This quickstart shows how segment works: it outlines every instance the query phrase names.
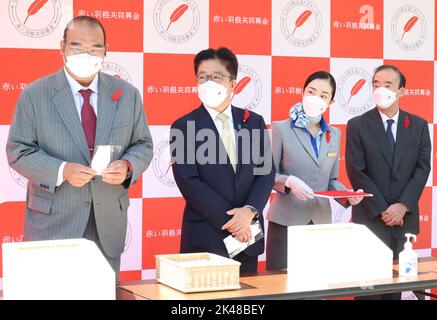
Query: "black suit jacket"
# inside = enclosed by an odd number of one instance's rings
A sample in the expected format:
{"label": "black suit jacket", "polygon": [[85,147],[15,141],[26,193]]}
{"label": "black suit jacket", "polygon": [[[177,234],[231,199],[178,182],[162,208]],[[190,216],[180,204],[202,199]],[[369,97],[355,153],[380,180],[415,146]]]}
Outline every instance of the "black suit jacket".
{"label": "black suit jacket", "polygon": [[[265,151],[263,147],[264,140],[261,134],[261,146],[254,145],[251,137],[251,148],[260,148],[260,154],[270,157],[271,168],[266,175],[254,175],[254,169],[261,166],[259,159],[255,159],[250,151],[250,163],[242,165],[242,146],[240,142],[237,149],[238,163],[236,173],[235,173],[227,157],[227,163],[221,165],[217,161],[219,149],[227,155],[215,125],[204,105],[175,121],[171,128],[171,147],[174,178],[186,202],[183,218],[181,240],[181,252],[199,252],[206,251],[224,256],[228,256],[223,240],[229,233],[220,229],[231,217],[226,214],[228,210],[246,205],[250,205],[256,208],[260,215],[260,222],[263,227],[263,219],[262,212],[269,198],[273,186],[275,173],[271,152],[270,141],[266,141],[268,147]],[[204,129],[212,129],[215,134],[214,138],[216,149],[215,164],[200,164],[196,159],[194,164],[178,162],[178,154],[182,149],[185,153],[185,162],[189,156],[193,156],[205,142],[192,140],[187,131],[187,124],[191,120],[195,125],[195,134]],[[244,110],[232,106],[233,119],[237,132],[244,129],[251,133],[253,129],[267,129],[262,116],[251,112],[247,122],[243,122]],[[259,240],[244,251],[247,254],[252,256],[261,254],[264,250],[264,240]],[[177,139],[184,141],[184,148],[179,149]],[[183,133],[183,138],[173,133],[176,128]]]}
{"label": "black suit jacket", "polygon": [[[346,166],[349,179],[354,189],[362,188],[365,192],[372,193],[373,197],[364,198],[362,202],[352,208],[352,221],[356,223],[365,224],[377,235],[387,243],[391,238],[403,239],[406,232],[419,234],[419,211],[418,202],[426,183],[430,170],[431,142],[427,123],[424,119],[401,110],[399,114],[394,159],[389,150],[388,141],[382,119],[376,107],[362,115],[349,120],[347,127],[346,158]],[[381,213],[387,209],[390,205],[399,202],[404,204],[410,209],[404,218],[404,226],[388,227],[381,219]]]}

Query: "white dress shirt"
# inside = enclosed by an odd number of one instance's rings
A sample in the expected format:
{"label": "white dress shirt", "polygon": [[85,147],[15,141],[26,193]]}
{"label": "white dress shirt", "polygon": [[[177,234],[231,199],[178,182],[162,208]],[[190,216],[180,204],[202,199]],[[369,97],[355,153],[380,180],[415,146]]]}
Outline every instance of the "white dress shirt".
{"label": "white dress shirt", "polygon": [[[230,105],[222,112],[228,116],[228,125],[230,129],[231,134],[233,138],[234,143],[234,147],[236,147],[235,132],[234,124],[231,105]],[[220,113],[214,109],[204,106],[210,115],[220,135],[221,135],[223,127],[223,123],[216,116]],[[248,205],[245,205],[244,207],[252,209],[252,211],[256,217],[259,215],[258,210],[252,206]]]}
{"label": "white dress shirt", "polygon": [[[214,109],[205,106],[206,111],[207,110],[211,117],[220,135],[222,134],[223,124],[216,116],[220,113]],[[234,142],[234,146],[236,146],[235,135],[234,123],[233,118],[231,105],[230,105],[222,112],[228,116],[228,124]]]}
{"label": "white dress shirt", "polygon": [[[64,71],[69,85],[72,92],[75,104],[80,120],[81,120],[81,110],[83,105],[84,99],[82,95],[79,91],[82,90],[90,89],[93,91],[90,97],[90,102],[97,117],[98,88],[98,73],[88,87],[84,87],[75,80],[73,78],[67,71],[64,67]],[[58,177],[57,181],[56,186],[60,186],[64,181],[63,174],[64,168],[67,162],[64,161],[60,166],[58,170]]]}
{"label": "white dress shirt", "polygon": [[385,132],[387,129],[388,125],[387,120],[391,119],[395,121],[394,122],[391,127],[392,132],[394,139],[395,143],[396,141],[397,127],[399,115],[399,108],[397,112],[392,118],[390,118],[384,114],[379,111],[380,114],[383,122]]}

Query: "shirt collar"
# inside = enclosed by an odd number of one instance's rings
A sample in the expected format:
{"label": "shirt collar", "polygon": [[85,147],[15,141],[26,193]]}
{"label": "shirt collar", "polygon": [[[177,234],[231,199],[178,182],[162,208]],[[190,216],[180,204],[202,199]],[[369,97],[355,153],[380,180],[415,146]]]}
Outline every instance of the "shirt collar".
{"label": "shirt collar", "polygon": [[379,113],[383,122],[383,123],[387,123],[385,122],[390,119],[394,120],[394,123],[398,124],[399,112],[399,108],[398,110],[394,116],[390,118],[386,115],[383,113],[382,113],[378,110]]}
{"label": "shirt collar", "polygon": [[[320,121],[320,126],[321,132],[325,132],[329,130],[329,126],[326,122],[326,119],[325,121],[323,114]],[[294,128],[295,126],[296,120],[292,120],[291,123],[291,127]]]}
{"label": "shirt collar", "polygon": [[64,66],[64,71],[68,82],[73,94],[79,93],[80,90],[85,89],[91,89],[94,93],[98,93],[98,73],[88,87],[84,87],[75,80],[67,71]]}
{"label": "shirt collar", "polygon": [[[217,114],[218,116],[219,112],[212,108],[210,108],[205,106],[203,107],[207,110],[211,117],[214,121],[217,119]],[[233,120],[232,111],[232,109],[231,104],[222,112],[227,115],[229,119]]]}

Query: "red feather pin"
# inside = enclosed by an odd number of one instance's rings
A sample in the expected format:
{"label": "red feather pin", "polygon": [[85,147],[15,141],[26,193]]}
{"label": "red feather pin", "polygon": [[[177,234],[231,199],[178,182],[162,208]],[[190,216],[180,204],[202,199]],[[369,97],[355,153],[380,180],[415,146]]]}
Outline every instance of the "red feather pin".
{"label": "red feather pin", "polygon": [[417,23],[418,19],[418,17],[417,16],[413,16],[413,17],[409,19],[407,23],[406,23],[404,27],[404,31],[402,35],[401,40],[402,40],[405,34],[411,30],[413,26]]}
{"label": "red feather pin", "polygon": [[122,94],[123,94],[123,89],[121,88],[117,90],[112,96],[112,100],[115,102],[117,102]]}
{"label": "red feather pin", "polygon": [[48,1],[49,0],[35,0],[30,6],[27,11],[27,16],[23,24],[27,24],[26,23],[29,17],[36,14]]}
{"label": "red feather pin", "polygon": [[186,4],[182,4],[174,10],[170,18],[170,21],[166,31],[168,31],[172,23],[173,23],[180,19],[183,14],[188,10],[189,6]]}
{"label": "red feather pin", "polygon": [[356,95],[361,90],[365,83],[366,82],[365,79],[361,79],[352,87],[349,100],[348,101],[348,105],[352,97]]}
{"label": "red feather pin", "polygon": [[410,120],[409,116],[406,116],[404,122],[404,128],[408,128],[410,124]]}
{"label": "red feather pin", "polygon": [[328,144],[330,143],[331,139],[331,134],[330,130],[327,130],[326,133],[326,140]]}
{"label": "red feather pin", "polygon": [[250,116],[250,113],[247,107],[246,106],[243,118],[243,123],[246,123]]}
{"label": "red feather pin", "polygon": [[307,20],[312,14],[312,11],[310,10],[306,10],[298,17],[295,23],[295,26],[292,34],[293,36],[297,28],[301,27]]}
{"label": "red feather pin", "polygon": [[236,95],[242,92],[246,86],[250,83],[251,79],[249,76],[245,76],[247,77],[242,78],[237,84],[234,90],[234,95]]}

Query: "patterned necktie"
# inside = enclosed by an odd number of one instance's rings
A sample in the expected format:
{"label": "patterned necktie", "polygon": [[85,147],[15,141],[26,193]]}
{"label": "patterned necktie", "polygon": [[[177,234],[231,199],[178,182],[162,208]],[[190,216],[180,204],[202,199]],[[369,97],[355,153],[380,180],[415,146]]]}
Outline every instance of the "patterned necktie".
{"label": "patterned necktie", "polygon": [[387,129],[386,133],[388,141],[389,146],[392,156],[394,156],[395,144],[394,136],[393,135],[392,130],[392,126],[395,120],[389,119],[387,121]]}
{"label": "patterned necktie", "polygon": [[237,160],[236,151],[232,135],[229,126],[229,120],[228,122],[229,117],[225,114],[223,113],[219,113],[216,118],[222,122],[222,131],[220,136],[222,141],[224,145],[229,158],[231,164],[233,168],[234,172],[236,172],[236,168]]}
{"label": "patterned necktie", "polygon": [[80,94],[83,96],[84,100],[83,105],[81,111],[82,124],[83,128],[86,138],[90,154],[92,157],[94,150],[95,139],[96,127],[96,115],[92,106],[90,102],[90,97],[93,91],[89,89],[85,90],[79,90]]}

